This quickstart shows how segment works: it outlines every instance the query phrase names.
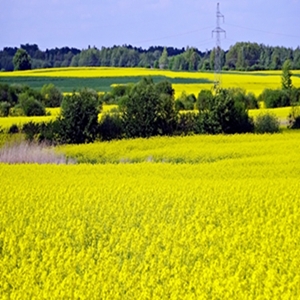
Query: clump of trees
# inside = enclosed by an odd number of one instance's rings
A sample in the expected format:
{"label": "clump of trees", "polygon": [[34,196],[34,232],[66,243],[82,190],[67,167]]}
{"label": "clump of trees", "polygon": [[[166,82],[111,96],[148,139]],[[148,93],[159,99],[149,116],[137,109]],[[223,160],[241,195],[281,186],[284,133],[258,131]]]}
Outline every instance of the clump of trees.
{"label": "clump of trees", "polygon": [[59,107],[62,101],[63,96],[60,90],[52,84],[44,85],[40,91],[31,88],[27,86],[2,84],[0,82],[0,116],[4,117],[11,116],[18,116],[22,115],[29,116],[41,116],[46,115],[45,107]]}
{"label": "clump of trees", "polygon": [[148,137],[162,135],[209,134],[253,132],[254,128],[253,121],[248,115],[247,101],[241,97],[237,91],[220,89],[216,93],[204,92],[209,98],[203,97],[203,91],[197,100],[193,99],[199,110],[186,113],[180,113],[174,100],[174,91],[171,84],[167,80],[155,84],[151,78],[144,78],[139,82],[122,90],[117,98],[119,106],[118,110],[104,114],[98,123],[98,116],[104,99],[92,90],[85,90],[74,92],[64,98],[61,104],[61,114],[55,121],[40,124],[28,123],[22,128],[28,139],[36,139],[40,141],[49,141],[53,143],[89,143],[97,139],[102,140],[108,140],[125,138]]}
{"label": "clump of trees", "polygon": [[295,105],[300,102],[300,88],[295,88],[292,83],[292,75],[293,75],[291,71],[292,65],[290,60],[286,60],[283,64],[282,68],[281,85],[281,89],[265,89],[259,97],[258,100],[264,102],[266,107],[269,108],[285,107]]}
{"label": "clump of trees", "polygon": [[174,91],[171,84],[167,81],[162,81],[156,84],[155,85],[151,78],[144,78],[130,89],[128,93],[121,100],[119,104],[120,106],[120,115],[123,124],[126,137],[148,137],[156,135],[163,135],[172,134],[174,131],[177,113],[175,109],[174,100]]}
{"label": "clump of trees", "polygon": [[19,49],[18,49],[13,58],[13,60],[14,70],[18,71],[27,70],[31,69],[32,65],[31,64],[31,58],[27,51],[21,48]]}

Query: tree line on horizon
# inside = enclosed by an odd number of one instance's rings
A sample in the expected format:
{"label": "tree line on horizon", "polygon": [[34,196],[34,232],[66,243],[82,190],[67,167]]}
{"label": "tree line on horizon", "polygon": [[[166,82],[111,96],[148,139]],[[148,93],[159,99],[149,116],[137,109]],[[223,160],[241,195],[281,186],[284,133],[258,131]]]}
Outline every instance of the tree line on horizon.
{"label": "tree line on horizon", "polygon": [[[97,48],[89,46],[87,49],[82,50],[67,47],[42,50],[35,44],[26,44],[19,47],[5,47],[0,52],[0,71],[12,71],[18,69],[30,69],[45,68],[102,66],[111,67],[134,67],[157,68],[173,70],[192,71],[196,71],[201,70],[205,71],[214,70],[215,54],[215,49],[209,50],[202,52],[196,48],[192,47],[181,48],[153,46],[147,49],[140,48],[129,45]],[[291,69],[300,69],[300,46],[295,49],[283,47],[274,47],[261,44],[246,42],[239,42],[230,47],[228,51],[221,51],[221,64],[223,70],[238,70],[243,71],[266,70],[280,70],[286,60],[290,60],[291,64]],[[16,56],[24,58],[24,53],[26,63],[20,68],[20,64],[16,64]]]}

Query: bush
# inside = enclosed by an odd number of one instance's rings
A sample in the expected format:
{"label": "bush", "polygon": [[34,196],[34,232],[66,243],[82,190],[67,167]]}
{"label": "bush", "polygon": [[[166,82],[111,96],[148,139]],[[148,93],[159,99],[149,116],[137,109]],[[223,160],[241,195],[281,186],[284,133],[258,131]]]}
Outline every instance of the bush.
{"label": "bush", "polygon": [[300,129],[300,116],[297,116],[294,120],[293,122],[289,128],[294,129]]}
{"label": "bush", "polygon": [[9,129],[8,132],[10,134],[14,134],[19,133],[19,128],[16,124],[12,124]]}
{"label": "bush", "polygon": [[22,130],[22,131],[25,135],[25,139],[29,141],[33,141],[40,132],[40,125],[37,123],[35,123],[31,121],[23,125]]}
{"label": "bush", "polygon": [[46,115],[46,111],[44,105],[39,101],[32,96],[25,92],[25,93],[20,94],[19,97],[20,106],[26,116],[42,116]]}
{"label": "bush", "polygon": [[0,116],[3,117],[7,117],[9,115],[10,107],[11,107],[10,103],[5,101],[6,102],[0,102]]}
{"label": "bush", "polygon": [[61,127],[58,119],[54,121],[46,122],[39,123],[39,133],[36,139],[40,142],[46,142],[49,144],[57,144],[61,142]]}
{"label": "bush", "polygon": [[16,105],[16,106],[10,108],[9,113],[10,116],[24,116],[24,112],[20,105]]}
{"label": "bush", "polygon": [[259,107],[259,105],[258,100],[254,94],[250,92],[250,93],[247,94],[246,99],[247,108],[250,109],[258,109]]}
{"label": "bush", "polygon": [[178,112],[182,110],[185,110],[185,106],[181,99],[176,99],[175,102],[175,108],[177,112],[178,110]]}
{"label": "bush", "polygon": [[289,91],[281,90],[277,90],[265,89],[261,95],[259,97],[259,101],[264,101],[266,109],[267,108],[285,107],[291,105],[291,101],[289,93]]}
{"label": "bush", "polygon": [[185,113],[179,114],[175,133],[178,135],[189,135],[199,133],[199,119],[198,114],[191,112],[187,112],[189,113]]}
{"label": "bush", "polygon": [[209,109],[210,104],[213,100],[213,94],[211,90],[201,90],[199,94],[198,95],[196,103],[196,108],[200,111]]}
{"label": "bush", "polygon": [[291,104],[294,105],[300,104],[300,88],[292,88],[291,91]]}
{"label": "bush", "polygon": [[16,105],[18,101],[18,97],[17,93],[18,93],[17,89],[12,85],[10,86],[7,84],[0,84],[0,102],[6,102],[8,103],[12,106]]}
{"label": "bush", "polygon": [[258,133],[274,133],[279,132],[279,125],[280,125],[279,121],[275,115],[267,113],[268,114],[262,114],[258,115],[255,121],[255,132]]}
{"label": "bush", "polygon": [[224,133],[229,134],[238,133],[253,132],[253,122],[251,118],[249,118],[245,103],[239,101],[233,97],[232,93],[228,90],[221,89],[217,93],[205,106],[208,106],[204,109],[199,110],[199,116],[200,132],[204,133],[213,134]]}
{"label": "bush", "polygon": [[196,98],[194,94],[190,94],[188,95],[184,92],[182,92],[181,96],[177,99],[176,99],[175,103],[175,107],[177,111],[182,110],[194,110],[194,107],[196,102]]}
{"label": "bush", "polygon": [[63,96],[59,89],[52,84],[50,83],[51,84],[46,84],[42,87],[41,92],[41,93],[43,97],[43,102],[46,107],[60,107],[61,103],[63,99]]}
{"label": "bush", "polygon": [[99,125],[99,130],[98,132],[101,140],[106,141],[112,140],[114,139],[118,139],[122,138],[123,134],[123,125],[122,120],[119,114],[112,113],[114,114],[106,114],[103,116]]}
{"label": "bush", "polygon": [[231,97],[233,97],[235,102],[240,103],[247,109],[257,109],[259,108],[258,101],[254,94],[252,93],[250,93],[246,94],[246,91],[240,88],[232,88],[228,89],[228,93],[229,93]]}
{"label": "bush", "polygon": [[97,94],[86,89],[84,89],[77,93],[75,92],[71,95],[66,96],[63,100],[61,108],[62,108],[61,115],[59,119],[60,131],[60,141],[64,143],[73,143],[77,144],[81,143],[92,142],[95,140],[97,134],[98,128],[98,119],[99,107],[98,98]]}
{"label": "bush", "polygon": [[288,124],[289,122],[288,128],[293,129],[300,129],[300,111],[299,107],[295,106],[292,106],[292,108],[291,112],[288,117]]}

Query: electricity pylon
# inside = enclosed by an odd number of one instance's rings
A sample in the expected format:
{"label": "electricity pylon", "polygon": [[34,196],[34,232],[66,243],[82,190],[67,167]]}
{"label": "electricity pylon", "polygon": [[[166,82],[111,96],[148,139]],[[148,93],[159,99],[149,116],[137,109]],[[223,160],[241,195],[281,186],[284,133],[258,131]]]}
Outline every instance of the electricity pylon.
{"label": "electricity pylon", "polygon": [[224,33],[226,38],[226,31],[221,28],[220,25],[220,20],[222,19],[224,23],[224,15],[221,14],[219,6],[219,3],[217,3],[216,21],[217,25],[215,29],[212,32],[212,36],[216,35],[216,40],[215,55],[214,74],[214,85],[215,89],[219,89],[218,88],[221,84],[221,68],[222,70],[221,63],[221,57],[222,53],[221,44],[221,34]]}

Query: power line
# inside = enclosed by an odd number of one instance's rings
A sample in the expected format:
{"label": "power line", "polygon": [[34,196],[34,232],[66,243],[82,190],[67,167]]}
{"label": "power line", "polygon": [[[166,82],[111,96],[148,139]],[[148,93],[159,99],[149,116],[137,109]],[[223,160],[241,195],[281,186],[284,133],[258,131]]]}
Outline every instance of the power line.
{"label": "power line", "polygon": [[[185,32],[177,34],[166,36],[152,39],[144,40],[137,42],[137,44],[140,43],[153,42],[151,41],[163,40],[171,38],[176,37],[187,35],[195,33],[209,29],[213,28],[211,27],[213,26],[210,26],[202,28],[196,30]],[[204,42],[207,40],[202,41]]]}
{"label": "power line", "polygon": [[276,35],[285,36],[294,38],[298,38],[299,40],[300,36],[293,35],[281,33],[278,33],[264,30],[252,28],[247,27],[233,24],[227,23],[225,24],[227,25],[243,29],[254,31],[266,33]]}

